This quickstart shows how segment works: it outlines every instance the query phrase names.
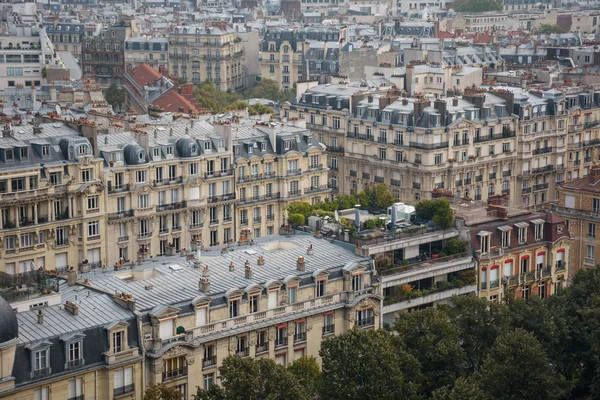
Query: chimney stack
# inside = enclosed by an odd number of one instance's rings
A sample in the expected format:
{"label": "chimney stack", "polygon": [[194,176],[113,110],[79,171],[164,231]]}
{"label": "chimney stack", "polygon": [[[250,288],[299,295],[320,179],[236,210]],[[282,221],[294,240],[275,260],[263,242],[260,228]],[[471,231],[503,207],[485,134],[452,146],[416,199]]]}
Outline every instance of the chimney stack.
{"label": "chimney stack", "polygon": [[236,269],[235,268],[234,265],[232,261],[230,261],[229,266],[229,271],[232,272]]}
{"label": "chimney stack", "polygon": [[434,106],[437,111],[442,115],[442,124],[445,124],[445,120],[447,105],[445,101],[440,99],[436,99],[434,102]]}
{"label": "chimney stack", "polygon": [[310,244],[307,250],[307,255],[313,255],[314,253],[313,249],[312,244]]}
{"label": "chimney stack", "polygon": [[297,270],[300,271],[305,271],[305,258],[303,257],[298,257],[297,262]]}
{"label": "chimney stack", "polygon": [[65,309],[74,315],[78,315],[79,307],[77,304],[70,301],[67,301],[65,304]]}
{"label": "chimney stack", "polygon": [[38,312],[37,319],[37,323],[39,324],[43,324],[43,314],[42,310],[39,310]]}
{"label": "chimney stack", "polygon": [[10,124],[5,124],[2,131],[2,137],[5,138],[11,138],[12,136],[12,130]]}
{"label": "chimney stack", "polygon": [[458,97],[453,97],[452,102],[453,107],[457,107],[458,105]]}
{"label": "chimney stack", "polygon": [[67,280],[68,286],[72,286],[76,284],[77,276],[77,272],[73,267],[69,267],[69,269],[67,272]]}
{"label": "chimney stack", "polygon": [[257,261],[257,265],[264,265],[264,257],[261,255],[259,255]]}
{"label": "chimney stack", "polygon": [[595,183],[600,180],[600,165],[592,165],[589,172],[591,183]]}
{"label": "chimney stack", "polygon": [[248,279],[252,279],[252,270],[250,266],[250,264],[248,260],[246,260],[245,265],[245,278]]}
{"label": "chimney stack", "polygon": [[211,291],[210,290],[210,283],[209,278],[205,277],[201,277],[203,278],[200,278],[200,291],[207,292]]}
{"label": "chimney stack", "polygon": [[209,275],[209,268],[207,264],[203,269],[202,273],[202,277],[208,277]]}

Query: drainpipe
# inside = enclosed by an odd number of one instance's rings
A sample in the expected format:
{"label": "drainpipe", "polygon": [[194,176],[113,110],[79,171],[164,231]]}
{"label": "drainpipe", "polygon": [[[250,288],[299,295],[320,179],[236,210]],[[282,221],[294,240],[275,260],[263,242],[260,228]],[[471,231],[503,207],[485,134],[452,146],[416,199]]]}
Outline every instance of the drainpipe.
{"label": "drainpipe", "polygon": [[144,344],[143,340],[142,329],[142,317],[141,313],[135,312],[137,314],[138,332],[138,342],[140,345],[141,350],[142,354],[142,361],[141,365],[142,375],[142,382],[144,389],[148,385],[146,381],[146,371],[145,367],[146,361],[146,353]]}

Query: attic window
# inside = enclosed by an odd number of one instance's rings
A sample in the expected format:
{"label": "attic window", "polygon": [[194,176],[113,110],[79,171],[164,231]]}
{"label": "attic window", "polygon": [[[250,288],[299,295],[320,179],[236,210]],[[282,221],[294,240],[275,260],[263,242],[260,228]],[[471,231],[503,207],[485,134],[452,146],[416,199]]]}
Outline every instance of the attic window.
{"label": "attic window", "polygon": [[234,146],[234,153],[235,155],[239,155],[240,153],[240,146]]}
{"label": "attic window", "polygon": [[312,145],[312,138],[313,140],[312,136],[308,136],[307,139],[307,143],[308,145]]}
{"label": "attic window", "polygon": [[88,151],[87,146],[83,145],[80,145],[78,148],[78,154],[81,155],[87,155]]}
{"label": "attic window", "polygon": [[48,157],[49,155],[49,146],[45,145],[41,147],[42,156],[44,157]]}
{"label": "attic window", "polygon": [[156,159],[156,157],[160,157],[160,149],[158,148],[154,148],[153,151],[153,155]]}
{"label": "attic window", "polygon": [[211,143],[209,142],[204,142],[204,150],[210,150],[211,148]]}
{"label": "attic window", "polygon": [[6,149],[5,152],[5,161],[13,161],[14,157],[13,153],[13,149]]}
{"label": "attic window", "polygon": [[267,150],[266,145],[267,144],[263,142],[262,144],[261,142],[261,151],[264,152]]}
{"label": "attic window", "polygon": [[287,141],[284,141],[284,150],[289,150],[291,147],[292,143],[293,142],[285,140]]}
{"label": "attic window", "polygon": [[139,152],[138,155],[138,159],[139,161],[143,161],[144,159],[144,154],[143,152]]}
{"label": "attic window", "polygon": [[23,159],[27,159],[28,157],[28,148],[24,147],[20,149],[20,158]]}
{"label": "attic window", "polygon": [[166,154],[169,155],[173,155],[173,150],[172,146],[167,146],[165,149]]}

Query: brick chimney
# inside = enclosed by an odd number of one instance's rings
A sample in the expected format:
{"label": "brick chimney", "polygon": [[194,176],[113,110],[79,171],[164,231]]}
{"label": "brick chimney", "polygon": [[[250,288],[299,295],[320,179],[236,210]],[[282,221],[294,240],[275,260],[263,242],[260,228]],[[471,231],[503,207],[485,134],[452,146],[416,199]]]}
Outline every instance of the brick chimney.
{"label": "brick chimney", "polygon": [[297,262],[297,270],[300,271],[305,271],[305,258],[303,257],[298,257]]}
{"label": "brick chimney", "polygon": [[65,309],[74,315],[78,315],[79,307],[78,305],[70,301],[67,301],[65,304]]}
{"label": "brick chimney", "polygon": [[199,287],[200,291],[207,292],[211,291],[210,290],[210,282],[208,277],[201,277],[199,283]]}
{"label": "brick chimney", "polygon": [[246,260],[245,265],[245,278],[248,279],[252,279],[253,273],[252,275],[252,270],[250,266],[250,264],[248,260]]}
{"label": "brick chimney", "polygon": [[76,284],[77,276],[77,272],[73,267],[69,267],[69,269],[67,272],[67,280],[68,286],[72,286]]}
{"label": "brick chimney", "polygon": [[592,183],[598,182],[600,179],[600,165],[598,165],[594,164],[590,169],[589,173],[590,179]]}

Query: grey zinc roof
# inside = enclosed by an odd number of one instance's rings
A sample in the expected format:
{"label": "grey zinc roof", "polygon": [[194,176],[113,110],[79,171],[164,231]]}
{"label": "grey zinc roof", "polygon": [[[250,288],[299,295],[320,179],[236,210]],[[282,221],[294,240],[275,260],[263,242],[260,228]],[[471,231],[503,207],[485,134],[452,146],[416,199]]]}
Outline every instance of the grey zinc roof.
{"label": "grey zinc roof", "polygon": [[[162,257],[146,262],[135,269],[153,269],[161,275],[138,281],[126,281],[119,278],[111,272],[96,274],[86,274],[93,286],[109,292],[119,291],[132,294],[136,302],[136,310],[148,311],[161,304],[177,304],[188,303],[201,294],[207,294],[214,297],[223,296],[228,290],[235,289],[244,290],[250,284],[263,284],[272,279],[283,280],[290,275],[308,278],[316,271],[321,269],[332,270],[340,269],[350,262],[369,262],[349,249],[322,239],[317,239],[310,235],[298,234],[291,237],[276,235],[255,239],[253,246],[231,247],[232,251],[224,255],[220,254],[221,246],[202,250],[202,260],[207,259],[199,270],[194,267],[194,262],[181,257]],[[199,281],[202,276],[202,270],[207,264],[209,268],[210,292],[206,293],[199,290]],[[296,247],[275,251],[268,251],[265,246],[278,242],[292,242]],[[245,279],[244,263],[247,259],[250,263],[253,274],[252,279]],[[305,271],[301,272],[296,270],[296,263],[299,256],[305,257]],[[259,254],[264,256],[265,265],[256,265]],[[307,256],[307,248],[311,243],[315,254]],[[235,268],[233,272],[229,271],[229,262],[234,264]],[[256,254],[248,254],[247,250],[252,250]],[[152,289],[146,290],[147,285],[152,285]],[[173,269],[172,266],[182,267]]]}
{"label": "grey zinc roof", "polygon": [[43,324],[37,324],[37,310],[16,313],[19,326],[19,338],[21,343],[25,344],[39,340],[46,339],[74,332],[79,332],[91,328],[104,325],[116,321],[131,319],[135,315],[132,311],[125,309],[114,302],[109,295],[100,293],[86,289],[81,290],[81,286],[75,286],[69,287],[62,282],[60,290],[64,291],[62,299],[63,303],[69,300],[75,302],[79,307],[78,315],[74,315],[65,309],[63,305],[50,306],[43,309]]}

